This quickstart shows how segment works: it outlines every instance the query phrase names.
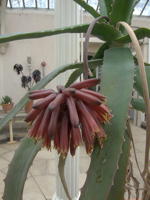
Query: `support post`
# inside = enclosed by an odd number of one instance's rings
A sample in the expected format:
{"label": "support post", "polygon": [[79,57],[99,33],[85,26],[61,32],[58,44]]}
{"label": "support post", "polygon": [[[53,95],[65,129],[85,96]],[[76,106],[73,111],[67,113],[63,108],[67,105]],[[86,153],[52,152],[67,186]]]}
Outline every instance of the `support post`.
{"label": "support post", "polygon": [[7,143],[12,144],[13,144],[17,141],[14,141],[13,132],[13,123],[11,119],[9,122],[9,142]]}
{"label": "support post", "polygon": [[[64,34],[62,35],[56,36],[56,66],[61,66],[65,64],[74,63],[80,60],[80,39],[78,34]],[[55,11],[56,28],[61,27],[63,27],[80,23],[80,12],[78,7],[76,3],[72,1],[68,0],[56,0]],[[78,149],[75,156],[73,158],[68,152],[68,154],[65,167],[65,174],[66,180],[68,187],[69,192],[73,200],[77,200],[79,197],[79,187],[78,183],[79,173],[79,149]],[[59,176],[57,176],[56,186],[57,186],[55,195],[53,196],[53,200],[68,200],[63,189]],[[70,74],[70,72],[65,72],[56,79],[57,85],[61,85],[60,84],[64,85],[67,81]]]}

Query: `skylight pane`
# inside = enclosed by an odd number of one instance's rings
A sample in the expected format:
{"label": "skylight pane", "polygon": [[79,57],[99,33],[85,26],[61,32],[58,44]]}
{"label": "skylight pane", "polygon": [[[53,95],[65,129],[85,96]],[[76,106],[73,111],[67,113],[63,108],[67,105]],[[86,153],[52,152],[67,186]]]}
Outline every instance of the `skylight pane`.
{"label": "skylight pane", "polygon": [[55,0],[49,0],[49,7],[50,9],[54,9],[55,7]]}
{"label": "skylight pane", "polygon": [[48,8],[48,4],[47,0],[37,0],[37,4],[38,8]]}
{"label": "skylight pane", "polygon": [[140,15],[141,12],[146,2],[146,0],[140,0],[140,1],[136,6],[134,11],[134,15]]}
{"label": "skylight pane", "polygon": [[24,0],[25,2],[25,7],[30,8],[35,8],[35,0]]}
{"label": "skylight pane", "polygon": [[8,0],[7,5],[8,8],[10,8],[10,1]]}
{"label": "skylight pane", "polygon": [[94,8],[96,9],[97,8],[98,0],[88,0],[88,4],[89,4]]}
{"label": "skylight pane", "polygon": [[[37,8],[44,8],[55,9],[55,1],[57,0],[24,0],[25,3],[25,8],[36,8],[36,4],[35,1],[37,1]],[[10,9],[12,4],[12,8],[22,8],[24,7],[23,4],[23,0],[8,0],[7,7]],[[134,15],[140,15],[142,10],[143,10],[144,6],[147,1],[148,0],[140,0],[140,1],[136,6],[134,10]],[[101,0],[84,0],[94,8],[97,9],[98,2]],[[145,8],[142,14],[142,15],[146,16],[150,16],[150,0],[149,2]],[[49,6],[48,4],[49,1]]]}
{"label": "skylight pane", "polygon": [[23,5],[22,0],[11,0],[12,6],[14,8],[18,8],[23,7]]}
{"label": "skylight pane", "polygon": [[143,12],[142,15],[149,16],[150,16],[150,2],[149,2]]}

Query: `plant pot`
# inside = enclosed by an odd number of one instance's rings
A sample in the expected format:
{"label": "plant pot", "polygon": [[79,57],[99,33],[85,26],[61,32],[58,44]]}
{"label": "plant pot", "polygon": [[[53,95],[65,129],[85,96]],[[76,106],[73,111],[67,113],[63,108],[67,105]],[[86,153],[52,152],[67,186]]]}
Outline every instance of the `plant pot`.
{"label": "plant pot", "polygon": [[14,104],[12,103],[10,104],[2,104],[3,111],[6,113],[10,111],[13,107]]}
{"label": "plant pot", "polygon": [[25,105],[24,109],[26,113],[29,113],[30,112],[32,108],[33,102],[31,99],[30,101],[28,101]]}

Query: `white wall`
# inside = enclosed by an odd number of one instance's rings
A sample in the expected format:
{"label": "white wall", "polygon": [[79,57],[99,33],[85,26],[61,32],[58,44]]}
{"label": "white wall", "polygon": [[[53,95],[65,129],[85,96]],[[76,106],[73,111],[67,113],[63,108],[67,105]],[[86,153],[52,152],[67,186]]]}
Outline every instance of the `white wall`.
{"label": "white wall", "polygon": [[[21,87],[20,80],[21,77],[16,74],[13,70],[14,64],[19,63],[27,68],[27,56],[31,56],[32,60],[32,64],[33,68],[39,68],[42,60],[46,61],[47,65],[46,70],[46,74],[50,72],[55,66],[55,37],[54,36],[50,37],[42,38],[38,39],[22,40],[18,41],[10,42],[7,50],[5,55],[0,55],[1,63],[0,61],[1,69],[3,72],[3,84],[1,84],[1,88],[2,94],[0,92],[0,95],[8,95],[12,97],[15,103],[22,97],[26,90]],[[49,11],[19,10],[7,10],[6,14],[6,18],[5,25],[6,23],[5,32],[6,33],[27,32],[44,30],[48,29],[52,29],[54,26],[54,16],[53,11]]]}

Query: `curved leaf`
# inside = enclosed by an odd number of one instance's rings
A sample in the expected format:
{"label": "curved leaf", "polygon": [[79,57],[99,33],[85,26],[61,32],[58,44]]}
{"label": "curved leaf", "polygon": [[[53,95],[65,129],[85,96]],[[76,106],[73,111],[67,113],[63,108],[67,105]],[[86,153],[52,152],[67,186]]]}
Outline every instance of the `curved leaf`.
{"label": "curved leaf", "polygon": [[109,42],[105,42],[107,43],[102,44],[102,46],[100,46],[100,47],[97,51],[93,57],[95,59],[97,59],[100,58],[98,59],[103,58],[104,54],[104,51],[109,48],[109,44],[110,46]]}
{"label": "curved leaf", "polygon": [[[146,37],[150,38],[150,29],[146,28],[140,28],[134,31],[134,32],[136,36],[138,39],[138,40],[142,39]],[[116,41],[120,43],[127,43],[131,42],[131,39],[129,35],[125,35],[125,36],[118,38]]]}
{"label": "curved leaf", "polygon": [[99,0],[100,2],[100,13],[102,16],[106,16],[110,17],[112,10],[112,8],[113,0]]}
{"label": "curved leaf", "polygon": [[[139,68],[137,66],[136,71],[136,73],[134,87],[137,91],[139,95],[141,95],[143,98],[143,91],[142,87],[141,80],[139,72]],[[147,78],[149,90],[149,94],[150,92],[150,66],[145,66],[145,67]]]}
{"label": "curved leaf", "polygon": [[91,6],[83,0],[72,0],[74,1],[78,4],[83,8],[86,10],[84,11],[86,11],[92,15],[92,16],[96,18],[100,16],[100,14]]}
{"label": "curved leaf", "polygon": [[[0,38],[0,43],[3,43],[17,40],[28,39],[39,38],[44,37],[51,36],[59,34],[68,33],[86,33],[87,30],[89,26],[89,24],[85,24],[81,25],[71,26],[67,27],[58,29],[35,32],[25,33],[20,33],[5,35],[1,35]],[[102,39],[103,40],[109,41],[114,40],[120,36],[120,33],[116,30],[115,30],[113,26],[110,25],[105,23],[100,23],[102,24],[97,23],[94,27],[92,34]],[[111,34],[111,38],[110,36]]]}
{"label": "curved leaf", "polygon": [[131,100],[131,104],[133,108],[139,111],[144,112],[145,112],[145,104],[143,99],[138,99],[134,98]]}
{"label": "curved leaf", "polygon": [[112,8],[111,19],[111,23],[114,24],[115,24],[120,21],[124,21],[130,24],[131,23],[131,19],[134,9],[135,5],[140,1],[138,0],[115,0],[113,3]]}
{"label": "curved leaf", "polygon": [[[78,64],[73,64],[59,67],[50,73],[34,86],[31,90],[34,90],[43,88],[45,86],[57,76],[61,73],[65,72],[63,71],[74,69],[81,68],[83,67],[83,63],[76,63]],[[25,96],[21,98],[21,99],[15,106],[4,118],[0,120],[0,130],[17,114],[23,107],[28,101],[29,100],[28,98],[28,94],[25,95]],[[92,60],[88,62],[91,63],[94,65],[98,65],[101,60]]]}
{"label": "curved leaf", "polygon": [[68,87],[80,77],[83,72],[83,70],[82,69],[78,69],[74,71],[70,76],[65,86]]}
{"label": "curved leaf", "polygon": [[22,195],[25,182],[30,167],[37,153],[40,151],[41,147],[41,143],[35,143],[35,141],[30,138],[25,138],[15,153],[14,157],[9,166],[8,172],[5,181],[5,186],[3,199],[6,200],[20,200],[22,199]]}
{"label": "curved leaf", "polygon": [[[76,70],[72,72],[66,84],[65,83],[65,87],[68,87],[74,82],[82,75],[83,71],[83,67],[81,68]],[[90,62],[91,61],[93,60],[89,60],[89,66],[91,70],[97,68],[97,67],[101,67],[102,63],[102,60],[99,59],[100,62],[98,63],[94,62],[96,63]],[[92,59],[97,59],[95,57]],[[93,71],[92,72],[93,74]]]}
{"label": "curved leaf", "polygon": [[119,163],[118,167],[119,167],[116,173],[113,186],[112,187],[109,196],[107,200],[122,200],[124,199],[125,185],[125,181],[126,177],[127,169],[130,153],[130,139],[127,132],[125,132],[124,137],[125,138],[122,147],[122,154],[120,156]]}
{"label": "curved leaf", "polygon": [[102,67],[101,78],[102,83],[101,87],[101,91],[107,98],[109,107],[112,111],[113,116],[111,123],[105,126],[105,130],[108,136],[107,140],[104,145],[103,149],[100,149],[98,145],[96,145],[92,154],[90,167],[87,174],[87,178],[81,194],[80,200],[105,200],[107,199],[114,181],[115,176],[117,169],[124,137],[124,133],[126,122],[128,110],[128,106],[131,99],[132,91],[133,87],[134,69],[134,62],[133,57],[129,49],[125,48],[112,48],[105,51],[104,58],[104,63]]}

